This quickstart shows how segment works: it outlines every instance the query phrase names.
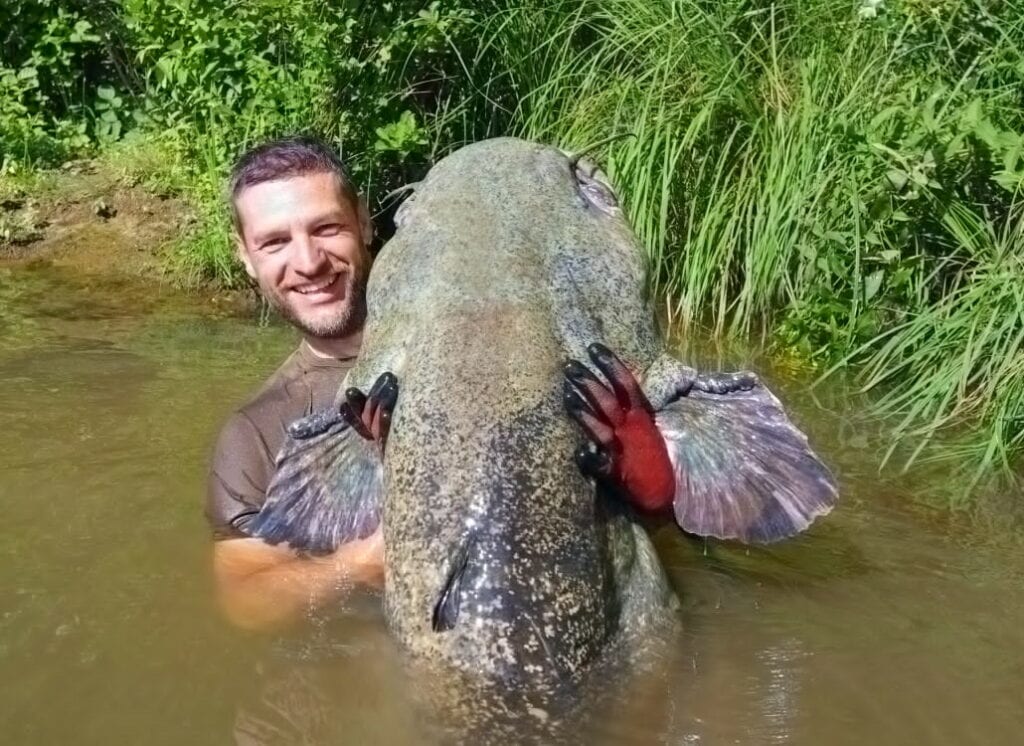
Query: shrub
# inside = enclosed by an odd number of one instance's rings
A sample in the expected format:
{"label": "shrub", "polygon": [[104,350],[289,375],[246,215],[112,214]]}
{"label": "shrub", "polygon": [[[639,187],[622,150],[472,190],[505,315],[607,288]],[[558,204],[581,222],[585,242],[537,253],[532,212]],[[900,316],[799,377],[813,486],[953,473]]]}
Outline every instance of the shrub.
{"label": "shrub", "polygon": [[190,271],[229,282],[236,278],[220,189],[227,168],[238,152],[264,137],[310,130],[337,144],[359,184],[378,194],[418,177],[433,159],[466,140],[513,133],[579,150],[616,134],[634,135],[605,143],[593,156],[612,176],[651,259],[651,284],[676,323],[724,335],[755,336],[816,365],[867,363],[865,386],[893,386],[882,408],[903,418],[897,431],[924,438],[963,417],[985,424],[984,463],[1009,463],[1024,444],[1013,431],[1024,397],[1013,376],[1022,324],[1008,277],[1022,254],[1014,228],[1024,172],[1024,115],[1020,107],[1024,69],[1024,1],[1013,0],[519,0],[368,3],[355,0],[11,0],[0,11],[0,138],[5,168],[56,161],[85,148],[106,147],[132,130],[160,143],[174,165],[173,181],[197,204],[203,224],[180,255]]}

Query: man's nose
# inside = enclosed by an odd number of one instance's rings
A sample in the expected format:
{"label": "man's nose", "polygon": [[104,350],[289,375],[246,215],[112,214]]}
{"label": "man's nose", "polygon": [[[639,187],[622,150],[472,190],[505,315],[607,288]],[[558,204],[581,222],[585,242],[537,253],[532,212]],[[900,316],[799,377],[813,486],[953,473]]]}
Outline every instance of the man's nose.
{"label": "man's nose", "polygon": [[306,275],[315,275],[326,260],[326,254],[318,247],[309,235],[301,235],[293,237],[293,249],[291,259],[291,265],[296,272]]}

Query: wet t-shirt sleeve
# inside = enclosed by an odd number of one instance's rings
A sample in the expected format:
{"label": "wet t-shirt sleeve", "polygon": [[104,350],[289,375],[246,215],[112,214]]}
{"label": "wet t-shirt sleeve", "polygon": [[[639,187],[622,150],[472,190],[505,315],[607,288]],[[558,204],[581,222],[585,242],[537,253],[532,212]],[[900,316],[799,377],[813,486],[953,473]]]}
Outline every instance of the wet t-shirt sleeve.
{"label": "wet t-shirt sleeve", "polygon": [[263,505],[272,473],[274,456],[260,431],[245,413],[237,412],[225,423],[215,446],[207,489],[206,514],[216,539],[244,537],[248,535],[247,526]]}
{"label": "wet t-shirt sleeve", "polygon": [[248,526],[264,504],[267,490],[274,473],[276,457],[286,438],[286,428],[292,422],[315,411],[334,406],[334,399],[346,373],[354,363],[354,358],[336,359],[315,357],[302,345],[267,381],[256,396],[232,415],[222,429],[215,446],[208,481],[206,504],[206,514],[216,539],[248,537]]}

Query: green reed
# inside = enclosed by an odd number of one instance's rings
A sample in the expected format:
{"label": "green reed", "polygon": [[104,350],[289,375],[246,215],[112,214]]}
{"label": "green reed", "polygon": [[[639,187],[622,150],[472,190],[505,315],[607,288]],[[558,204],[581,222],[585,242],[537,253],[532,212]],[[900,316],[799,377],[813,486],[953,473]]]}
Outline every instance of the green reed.
{"label": "green reed", "polygon": [[823,366],[864,364],[863,384],[884,391],[878,411],[896,418],[897,440],[911,440],[912,460],[955,422],[982,425],[969,448],[980,469],[1009,464],[1024,445],[1019,418],[1022,410],[1020,290],[1012,282],[1019,254],[1012,224],[1016,192],[1023,176],[1020,97],[1022,4],[943,3],[940,14],[919,3],[891,3],[875,17],[853,2],[702,2],[695,0],[568,2],[530,2],[495,13],[484,24],[481,48],[471,66],[482,85],[512,94],[493,99],[510,113],[510,131],[574,149],[619,132],[635,135],[608,143],[596,157],[616,185],[651,261],[651,287],[681,329],[701,326],[719,336],[753,336]]}

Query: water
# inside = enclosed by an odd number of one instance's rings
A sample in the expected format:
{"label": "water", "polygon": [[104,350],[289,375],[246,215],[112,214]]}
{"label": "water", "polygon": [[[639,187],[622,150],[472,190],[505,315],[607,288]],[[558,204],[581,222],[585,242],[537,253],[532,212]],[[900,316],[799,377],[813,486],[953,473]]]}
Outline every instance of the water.
{"label": "water", "polygon": [[[407,677],[380,619],[378,598],[355,598],[342,618],[314,621],[287,637],[242,633],[221,622],[212,598],[208,533],[201,508],[209,447],[221,421],[290,351],[296,342],[289,330],[256,325],[165,289],[43,267],[0,268],[0,732],[6,744],[420,743],[424,725],[411,711]],[[852,423],[857,400],[837,391],[816,402],[796,382],[780,382],[783,396],[841,478],[842,507],[799,539],[768,550],[686,540],[668,526],[656,531],[656,542],[682,599],[683,636],[672,664],[639,682],[608,681],[614,715],[590,723],[596,743],[735,744],[1018,744],[1024,724],[1024,555],[1019,522],[998,507],[969,518],[922,507],[924,492],[951,480],[944,474],[901,480],[878,477],[874,460],[883,435]]]}

